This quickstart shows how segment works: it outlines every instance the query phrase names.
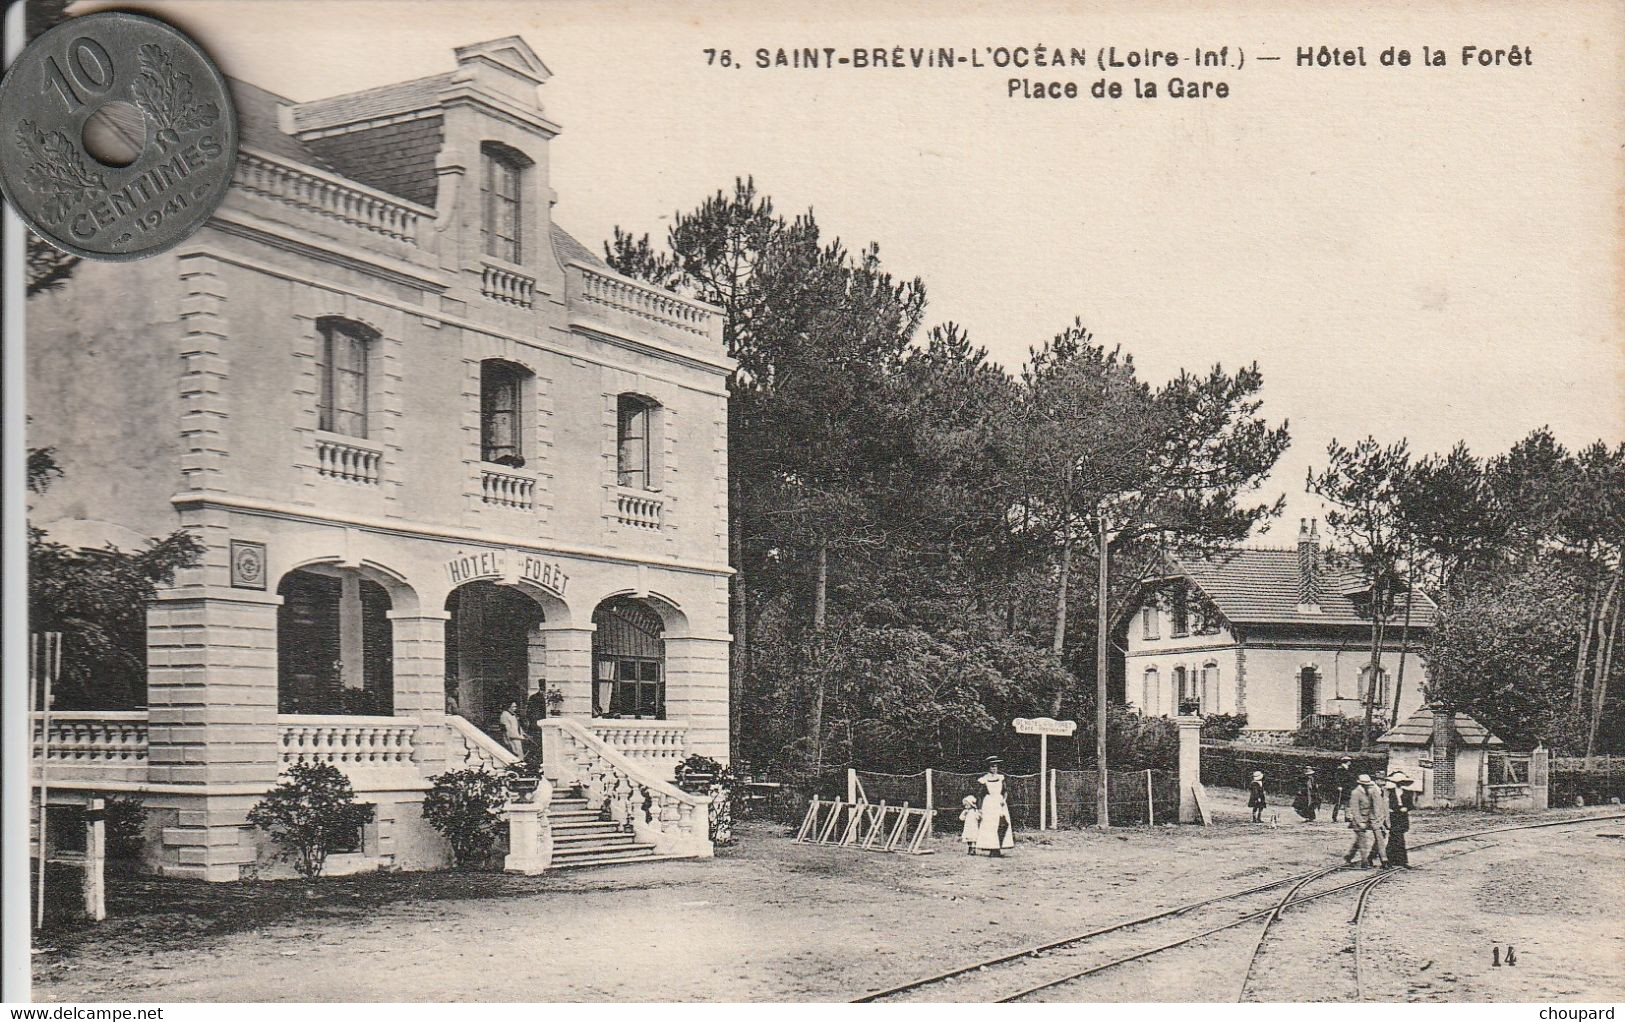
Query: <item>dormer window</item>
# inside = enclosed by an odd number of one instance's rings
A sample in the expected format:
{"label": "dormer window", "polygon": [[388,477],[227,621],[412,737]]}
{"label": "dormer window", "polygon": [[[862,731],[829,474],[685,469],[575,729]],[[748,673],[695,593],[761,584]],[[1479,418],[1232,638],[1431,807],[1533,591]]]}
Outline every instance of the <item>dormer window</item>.
{"label": "dormer window", "polygon": [[485,144],[481,151],[482,236],[484,253],[512,264],[520,264],[522,255],[521,242],[522,209],[520,188],[524,162],[517,153],[495,144]]}

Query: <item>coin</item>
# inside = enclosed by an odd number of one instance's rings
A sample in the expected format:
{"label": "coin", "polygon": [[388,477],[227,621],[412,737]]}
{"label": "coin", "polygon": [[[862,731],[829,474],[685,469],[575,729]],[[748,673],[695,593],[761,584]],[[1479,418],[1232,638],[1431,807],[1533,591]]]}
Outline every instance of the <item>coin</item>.
{"label": "coin", "polygon": [[172,247],[193,233],[216,209],[230,183],[238,145],[236,116],[224,77],[191,38],[150,16],[106,11],[73,18],[46,31],[22,51],[0,85],[0,123],[9,137],[0,137],[0,189],[29,227],[52,245],[84,258],[114,260],[136,259]]}

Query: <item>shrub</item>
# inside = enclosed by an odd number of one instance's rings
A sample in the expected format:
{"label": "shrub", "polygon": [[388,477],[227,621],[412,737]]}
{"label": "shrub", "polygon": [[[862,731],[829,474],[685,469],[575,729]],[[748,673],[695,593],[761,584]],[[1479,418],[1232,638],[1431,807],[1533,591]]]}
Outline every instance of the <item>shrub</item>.
{"label": "shrub", "polygon": [[1201,732],[1201,737],[1206,740],[1232,741],[1238,738],[1248,723],[1248,716],[1244,714],[1216,714],[1204,716]]}
{"label": "shrub", "polygon": [[[1338,751],[1352,751],[1360,748],[1363,738],[1363,718],[1317,715],[1300,727],[1293,738],[1292,744],[1298,747]],[[1381,725],[1373,722],[1373,736],[1382,732]]]}
{"label": "shrub", "polygon": [[329,854],[352,845],[358,829],[371,819],[372,806],[356,803],[351,782],[338,768],[328,763],[301,764],[291,767],[286,777],[248,812],[248,821],[269,833],[282,848],[281,857],[290,860],[301,877],[309,882],[321,874]]}
{"label": "shrub", "polygon": [[144,847],[147,811],[142,801],[137,797],[113,795],[105,798],[107,855],[112,859],[135,859],[140,857]]}
{"label": "shrub", "polygon": [[711,800],[708,811],[709,837],[715,844],[726,845],[732,842],[732,826],[736,802],[743,792],[732,769],[715,759],[697,754],[692,754],[679,764],[674,771],[675,783],[685,791],[709,796]]}
{"label": "shrub", "polygon": [[501,809],[510,798],[507,777],[476,768],[450,771],[431,778],[431,787],[424,798],[423,811],[425,820],[446,838],[451,847],[455,864],[459,869],[481,865],[489,858],[495,839],[503,824]]}

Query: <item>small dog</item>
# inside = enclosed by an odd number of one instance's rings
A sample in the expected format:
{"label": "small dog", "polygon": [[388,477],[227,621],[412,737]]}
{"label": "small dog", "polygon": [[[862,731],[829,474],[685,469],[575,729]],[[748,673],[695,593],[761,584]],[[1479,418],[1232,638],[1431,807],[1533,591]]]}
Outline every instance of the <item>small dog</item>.
{"label": "small dog", "polygon": [[1270,829],[1279,829],[1280,823],[1280,815],[1278,811],[1271,814],[1269,822]]}

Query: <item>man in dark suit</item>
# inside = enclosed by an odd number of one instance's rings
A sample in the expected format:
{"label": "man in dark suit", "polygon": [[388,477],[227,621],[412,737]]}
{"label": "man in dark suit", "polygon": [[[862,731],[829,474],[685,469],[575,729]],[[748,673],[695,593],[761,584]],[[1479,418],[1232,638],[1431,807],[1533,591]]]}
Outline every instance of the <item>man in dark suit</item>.
{"label": "man in dark suit", "polygon": [[1347,813],[1350,796],[1357,783],[1357,776],[1351,769],[1351,757],[1345,755],[1341,759],[1334,773],[1335,799],[1331,819],[1336,822],[1340,811]]}

